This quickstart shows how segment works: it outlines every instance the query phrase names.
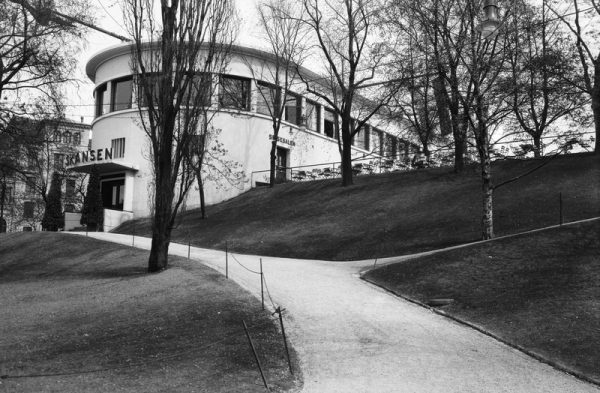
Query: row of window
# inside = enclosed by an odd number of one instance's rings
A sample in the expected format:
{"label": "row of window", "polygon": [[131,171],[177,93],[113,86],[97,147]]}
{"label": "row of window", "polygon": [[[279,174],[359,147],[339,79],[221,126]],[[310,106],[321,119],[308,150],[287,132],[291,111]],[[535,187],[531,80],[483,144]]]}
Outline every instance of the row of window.
{"label": "row of window", "polygon": [[56,143],[72,144],[78,147],[81,143],[81,133],[77,132],[70,133],[72,132],[66,130],[63,134],[59,131],[55,131],[53,135],[53,141]]}
{"label": "row of window", "polygon": [[[37,193],[37,178],[32,176],[30,177],[26,177],[25,186],[25,195],[32,195]],[[75,196],[76,180],[67,178],[65,181],[65,198],[71,198]],[[12,189],[10,193],[12,194]],[[12,195],[11,199],[12,201]]]}
{"label": "row of window", "polygon": [[[35,214],[35,209],[37,202],[27,201],[23,203],[23,218],[26,219],[33,219]],[[75,212],[75,206],[72,204],[65,204],[64,207],[64,212]]]}
{"label": "row of window", "polygon": [[[298,126],[303,125],[308,129],[317,133],[321,133],[330,138],[337,138],[335,131],[336,115],[334,111],[323,106],[323,111],[320,110],[321,105],[307,98],[303,109],[302,96],[289,91],[285,96],[282,115],[284,121]],[[133,76],[112,80],[101,85],[95,90],[96,104],[96,117],[114,111],[132,108],[133,82]],[[249,111],[251,98],[251,79],[227,75],[220,75],[218,104],[221,108]],[[403,141],[373,127],[367,125],[356,135],[352,142],[354,146],[367,150],[371,148],[378,148],[381,155],[396,156],[398,152],[403,150],[402,145]],[[281,108],[282,88],[266,82],[257,81],[256,113],[272,116],[274,108]],[[183,101],[196,105],[211,105],[212,90],[204,88],[213,84],[207,82],[206,78],[213,78],[211,74],[199,74],[193,80]],[[149,77],[152,94],[156,94],[160,80],[158,75]],[[146,105],[147,100],[143,91],[138,91],[139,97],[138,101],[142,107]],[[111,85],[111,98],[108,97],[108,84]],[[118,146],[113,146],[113,157],[119,157],[114,155]]]}

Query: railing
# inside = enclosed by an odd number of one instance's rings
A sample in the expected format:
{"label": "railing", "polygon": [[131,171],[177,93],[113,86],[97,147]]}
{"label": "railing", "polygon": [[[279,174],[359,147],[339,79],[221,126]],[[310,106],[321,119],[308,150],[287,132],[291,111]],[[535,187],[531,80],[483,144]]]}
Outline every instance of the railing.
{"label": "railing", "polygon": [[[452,162],[445,163],[438,160],[433,160],[427,161],[425,157],[411,160],[407,158],[401,159],[383,156],[365,156],[367,157],[354,158],[352,168],[354,176],[412,170],[428,167],[436,167],[446,165],[451,166]],[[290,167],[278,167],[276,170],[276,183],[304,181],[335,178],[341,176],[341,164],[337,162],[322,163]],[[260,170],[251,173],[251,181],[252,187],[269,184],[270,170]]]}

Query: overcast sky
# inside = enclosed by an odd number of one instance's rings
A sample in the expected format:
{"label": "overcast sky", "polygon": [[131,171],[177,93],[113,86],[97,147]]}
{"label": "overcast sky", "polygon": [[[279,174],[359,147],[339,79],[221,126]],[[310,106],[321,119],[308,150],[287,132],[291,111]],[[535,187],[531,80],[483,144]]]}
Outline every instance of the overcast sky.
{"label": "overcast sky", "polygon": [[[108,47],[122,43],[117,39],[95,31],[90,31],[86,38],[84,50],[77,59],[78,63],[77,77],[81,81],[78,88],[70,89],[66,98],[67,110],[67,117],[79,121],[82,116],[87,124],[93,120],[93,84],[85,73],[85,66],[88,60],[96,53]],[[257,0],[235,0],[239,15],[241,19],[240,34],[238,38],[238,44],[256,47],[264,47],[257,23],[256,12],[256,6]],[[122,26],[122,12],[119,6],[120,0],[94,0],[97,24],[96,25],[106,30],[125,36],[127,35]]]}

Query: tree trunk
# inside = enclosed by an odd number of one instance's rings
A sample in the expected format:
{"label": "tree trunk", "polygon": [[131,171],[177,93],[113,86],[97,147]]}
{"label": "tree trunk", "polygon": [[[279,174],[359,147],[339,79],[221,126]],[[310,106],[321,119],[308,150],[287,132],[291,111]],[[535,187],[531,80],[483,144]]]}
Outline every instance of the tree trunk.
{"label": "tree trunk", "polygon": [[599,144],[600,132],[600,81],[596,80],[595,83],[596,85],[591,95],[593,116],[594,116],[595,132],[595,149],[594,147],[595,154],[600,156],[600,149],[598,148]]}
{"label": "tree trunk", "polygon": [[454,173],[460,173],[464,170],[465,164],[464,154],[466,150],[466,137],[461,130],[461,126],[456,127],[453,133],[454,141]]}
{"label": "tree trunk", "polygon": [[201,218],[202,219],[206,219],[206,212],[205,199],[204,186],[203,181],[201,177],[198,177],[198,183],[200,200]]}
{"label": "tree trunk", "polygon": [[540,158],[542,155],[541,136],[537,135],[533,135],[534,149],[534,157],[536,158]]}
{"label": "tree trunk", "polygon": [[276,153],[277,143],[277,134],[275,131],[275,126],[274,128],[274,134],[270,152],[270,178],[269,185],[271,188],[274,187],[275,183],[276,175],[276,163],[277,157]]}
{"label": "tree trunk", "polygon": [[342,119],[341,135],[342,141],[342,150],[341,155],[342,160],[341,164],[342,168],[342,186],[349,186],[353,184],[353,180],[351,147],[350,124],[350,120],[346,119]]}
{"label": "tree trunk", "polygon": [[481,159],[482,183],[483,208],[482,215],[482,238],[486,240],[494,238],[493,221],[493,188],[492,183],[491,162],[489,152],[483,152]]}
{"label": "tree trunk", "polygon": [[168,252],[170,240],[170,228],[166,227],[160,228],[157,226],[153,226],[152,245],[148,265],[148,271],[149,273],[161,271],[167,268],[168,260]]}

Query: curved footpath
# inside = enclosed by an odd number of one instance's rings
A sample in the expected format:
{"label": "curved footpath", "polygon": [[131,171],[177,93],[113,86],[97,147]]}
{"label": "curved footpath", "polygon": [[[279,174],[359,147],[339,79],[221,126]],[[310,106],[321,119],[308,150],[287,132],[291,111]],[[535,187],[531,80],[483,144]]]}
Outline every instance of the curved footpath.
{"label": "curved footpath", "polygon": [[[373,265],[373,261],[334,262],[263,257],[263,269],[267,285],[274,302],[286,310],[286,329],[300,358],[304,381],[303,393],[345,392],[444,393],[491,392],[600,392],[598,388],[557,370],[487,336],[414,304],[391,295],[359,278],[359,271]],[[260,298],[260,277],[242,267],[230,256],[229,261],[229,277]],[[221,272],[225,270],[225,252],[191,247],[191,257]],[[107,233],[89,233],[92,237],[128,245],[132,244],[132,236]],[[237,260],[252,270],[259,271],[259,257],[234,254]],[[171,243],[170,254],[188,257],[188,246]],[[150,249],[150,239],[135,237],[135,247]]]}

